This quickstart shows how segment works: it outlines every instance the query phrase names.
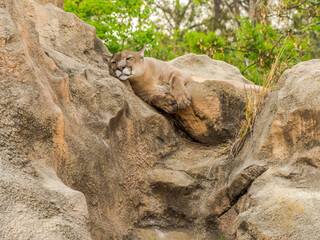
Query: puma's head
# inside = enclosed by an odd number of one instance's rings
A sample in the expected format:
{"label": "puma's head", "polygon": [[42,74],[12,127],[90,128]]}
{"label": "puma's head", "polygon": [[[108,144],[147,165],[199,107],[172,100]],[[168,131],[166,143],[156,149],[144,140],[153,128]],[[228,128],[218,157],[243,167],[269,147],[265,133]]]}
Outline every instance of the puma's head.
{"label": "puma's head", "polygon": [[109,68],[110,75],[111,75],[121,80],[126,80],[132,76],[139,75],[140,75],[142,70],[141,66],[143,63],[145,46],[144,47],[137,51],[137,52],[129,50],[124,50],[116,53],[111,56],[103,55],[102,56],[103,60],[108,64]]}

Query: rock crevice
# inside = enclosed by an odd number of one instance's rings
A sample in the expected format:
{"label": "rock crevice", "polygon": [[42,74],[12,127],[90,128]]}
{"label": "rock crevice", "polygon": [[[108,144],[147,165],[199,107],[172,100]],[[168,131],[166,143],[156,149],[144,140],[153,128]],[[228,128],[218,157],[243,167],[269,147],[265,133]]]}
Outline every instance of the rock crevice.
{"label": "rock crevice", "polygon": [[135,95],[129,85],[111,77],[100,54],[109,52],[95,33],[95,29],[71,14],[60,9],[64,0],[0,0],[0,216],[0,239],[169,239],[217,239],[222,231],[226,239],[273,239],[279,236],[284,239],[319,235],[317,224],[319,220],[317,183],[319,179],[319,137],[318,118],[319,60],[301,63],[284,74],[277,90],[268,96],[263,109],[257,120],[252,137],[247,141],[237,159],[230,159],[225,153],[225,144],[236,136],[245,103],[245,88],[254,86],[240,74],[239,70],[229,64],[193,54],[180,57],[169,63],[193,74],[196,80],[187,86],[193,97],[191,107],[170,117],[148,105]]}

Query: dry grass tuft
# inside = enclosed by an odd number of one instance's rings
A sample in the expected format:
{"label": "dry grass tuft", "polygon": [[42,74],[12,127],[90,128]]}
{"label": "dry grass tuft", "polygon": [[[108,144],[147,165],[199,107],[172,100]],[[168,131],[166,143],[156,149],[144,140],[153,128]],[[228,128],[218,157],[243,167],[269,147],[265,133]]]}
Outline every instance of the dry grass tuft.
{"label": "dry grass tuft", "polygon": [[[246,97],[245,120],[241,124],[240,130],[236,139],[230,146],[230,153],[231,157],[235,158],[238,154],[243,146],[246,139],[249,134],[252,133],[255,121],[258,114],[261,110],[263,101],[268,94],[274,87],[277,83],[282,73],[293,65],[292,61],[288,58],[280,62],[280,60],[284,50],[283,46],[279,54],[275,59],[268,74],[263,77],[263,83],[260,91],[253,89],[246,89]],[[291,62],[291,64],[288,63]]]}

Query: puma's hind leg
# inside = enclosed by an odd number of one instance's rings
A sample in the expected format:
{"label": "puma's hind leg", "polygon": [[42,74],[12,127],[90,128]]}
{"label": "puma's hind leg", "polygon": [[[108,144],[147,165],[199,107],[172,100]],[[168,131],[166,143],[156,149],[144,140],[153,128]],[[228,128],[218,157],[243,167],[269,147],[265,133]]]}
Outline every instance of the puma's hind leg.
{"label": "puma's hind leg", "polygon": [[185,76],[184,74],[177,72],[179,73],[173,73],[173,74],[170,79],[170,92],[177,102],[179,110],[180,109],[185,109],[190,105],[191,101],[191,96],[188,90],[186,89],[185,84],[186,83],[192,81],[192,80],[189,76]]}

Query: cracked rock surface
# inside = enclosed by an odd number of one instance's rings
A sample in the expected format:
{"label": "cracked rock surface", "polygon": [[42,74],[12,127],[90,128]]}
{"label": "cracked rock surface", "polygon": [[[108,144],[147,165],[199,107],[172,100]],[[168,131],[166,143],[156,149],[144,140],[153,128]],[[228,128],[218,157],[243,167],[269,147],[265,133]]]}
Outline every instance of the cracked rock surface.
{"label": "cracked rock surface", "polygon": [[100,55],[109,52],[95,33],[95,29],[77,18],[74,14],[64,12],[61,8],[63,1],[55,0],[0,0],[0,224],[0,239],[119,239],[216,240],[224,233],[224,239],[300,239],[304,236],[318,236],[319,210],[317,205],[319,172],[319,80],[320,61],[311,61],[299,64],[284,74],[277,90],[269,96],[255,126],[255,130],[236,159],[230,159],[225,152],[225,144],[237,135],[239,119],[245,103],[245,88],[255,87],[240,74],[239,70],[225,63],[192,54],[175,59],[170,63],[201,78],[187,86],[194,98],[190,108],[170,117],[148,105],[136,96],[129,85],[111,77]]}

